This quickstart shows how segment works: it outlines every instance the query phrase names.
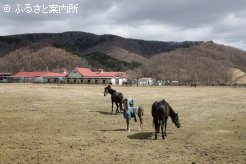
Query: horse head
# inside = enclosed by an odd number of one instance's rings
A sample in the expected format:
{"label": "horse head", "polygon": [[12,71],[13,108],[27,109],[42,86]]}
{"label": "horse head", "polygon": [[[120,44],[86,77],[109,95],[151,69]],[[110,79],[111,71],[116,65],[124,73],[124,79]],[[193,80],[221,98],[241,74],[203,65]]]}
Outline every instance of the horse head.
{"label": "horse head", "polygon": [[112,95],[112,94],[117,93],[116,90],[110,88],[112,87],[109,85],[108,86],[104,88],[104,95],[105,97],[108,93]]}
{"label": "horse head", "polygon": [[122,103],[123,105],[123,110],[125,113],[128,109],[128,100],[127,99],[123,99]]}
{"label": "horse head", "polygon": [[108,93],[108,87],[105,87],[104,90],[104,95],[105,97]]}
{"label": "horse head", "polygon": [[178,113],[174,113],[174,118],[173,116],[172,121],[176,126],[178,128],[182,127],[181,126],[180,121],[179,123],[179,118]]}

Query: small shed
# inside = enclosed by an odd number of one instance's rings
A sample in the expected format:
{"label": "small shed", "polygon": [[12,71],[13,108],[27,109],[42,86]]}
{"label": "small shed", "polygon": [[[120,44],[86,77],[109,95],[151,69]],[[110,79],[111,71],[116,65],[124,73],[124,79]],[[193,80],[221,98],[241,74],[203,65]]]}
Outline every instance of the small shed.
{"label": "small shed", "polygon": [[10,73],[0,73],[0,83],[5,83],[10,82],[10,77],[14,74]]}
{"label": "small shed", "polygon": [[143,77],[138,80],[138,85],[141,86],[152,86],[153,84],[153,79],[149,77]]}

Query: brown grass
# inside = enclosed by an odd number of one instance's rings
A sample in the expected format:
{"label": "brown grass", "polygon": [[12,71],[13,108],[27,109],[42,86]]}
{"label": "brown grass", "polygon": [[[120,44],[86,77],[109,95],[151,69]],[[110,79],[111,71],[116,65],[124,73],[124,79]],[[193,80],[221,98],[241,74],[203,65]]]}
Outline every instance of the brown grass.
{"label": "brown grass", "polygon": [[[0,161],[3,163],[193,163],[245,163],[246,159],[246,88],[208,87],[199,87],[195,88],[183,87],[114,87],[117,91],[121,91],[126,97],[133,97],[137,104],[145,107],[144,124],[144,131],[138,132],[139,124],[131,120],[130,124],[132,131],[130,132],[125,131],[126,127],[125,122],[122,115],[110,115],[110,95],[104,97],[102,92],[104,86],[100,85],[95,86],[89,85],[67,85],[63,86],[49,85],[19,84],[0,84],[0,91]],[[179,130],[172,124],[170,118],[168,122],[167,140],[162,140],[160,134],[157,140],[153,140],[154,136],[152,127],[151,106],[152,102],[164,98],[166,99],[175,111],[179,113],[182,126]]]}

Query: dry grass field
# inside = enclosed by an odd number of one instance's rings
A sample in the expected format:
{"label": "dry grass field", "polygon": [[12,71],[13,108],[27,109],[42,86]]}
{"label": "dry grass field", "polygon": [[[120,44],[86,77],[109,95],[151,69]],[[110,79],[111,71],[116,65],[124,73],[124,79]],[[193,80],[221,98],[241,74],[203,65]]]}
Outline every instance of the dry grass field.
{"label": "dry grass field", "polygon": [[[199,87],[195,88],[185,87],[114,87],[113,88],[123,93],[125,97],[133,97],[138,105],[143,106],[145,110],[144,121],[144,129],[139,132],[139,122],[135,123],[132,119],[130,123],[131,131],[127,133],[125,122],[122,115],[111,115],[110,95],[103,96],[103,85],[67,85],[63,86],[32,84],[0,84],[0,159],[1,163],[105,163],[109,164],[114,163],[184,163],[246,163],[246,88],[214,87]],[[160,133],[157,140],[154,140],[154,130],[152,126],[151,106],[154,101],[163,99],[167,100],[174,110],[179,113],[181,126],[180,130],[168,119],[167,139],[162,141]]]}

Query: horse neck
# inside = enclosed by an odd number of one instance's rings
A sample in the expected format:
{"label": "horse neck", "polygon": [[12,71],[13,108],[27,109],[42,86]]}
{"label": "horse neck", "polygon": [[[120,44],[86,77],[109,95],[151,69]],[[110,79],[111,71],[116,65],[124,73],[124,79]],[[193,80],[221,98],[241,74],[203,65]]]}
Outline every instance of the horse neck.
{"label": "horse neck", "polygon": [[115,93],[116,93],[116,91],[112,89],[108,89],[108,93],[112,94],[111,95]]}
{"label": "horse neck", "polygon": [[171,106],[168,105],[169,109],[169,114],[172,119],[175,119],[176,115],[175,111],[173,110]]}

